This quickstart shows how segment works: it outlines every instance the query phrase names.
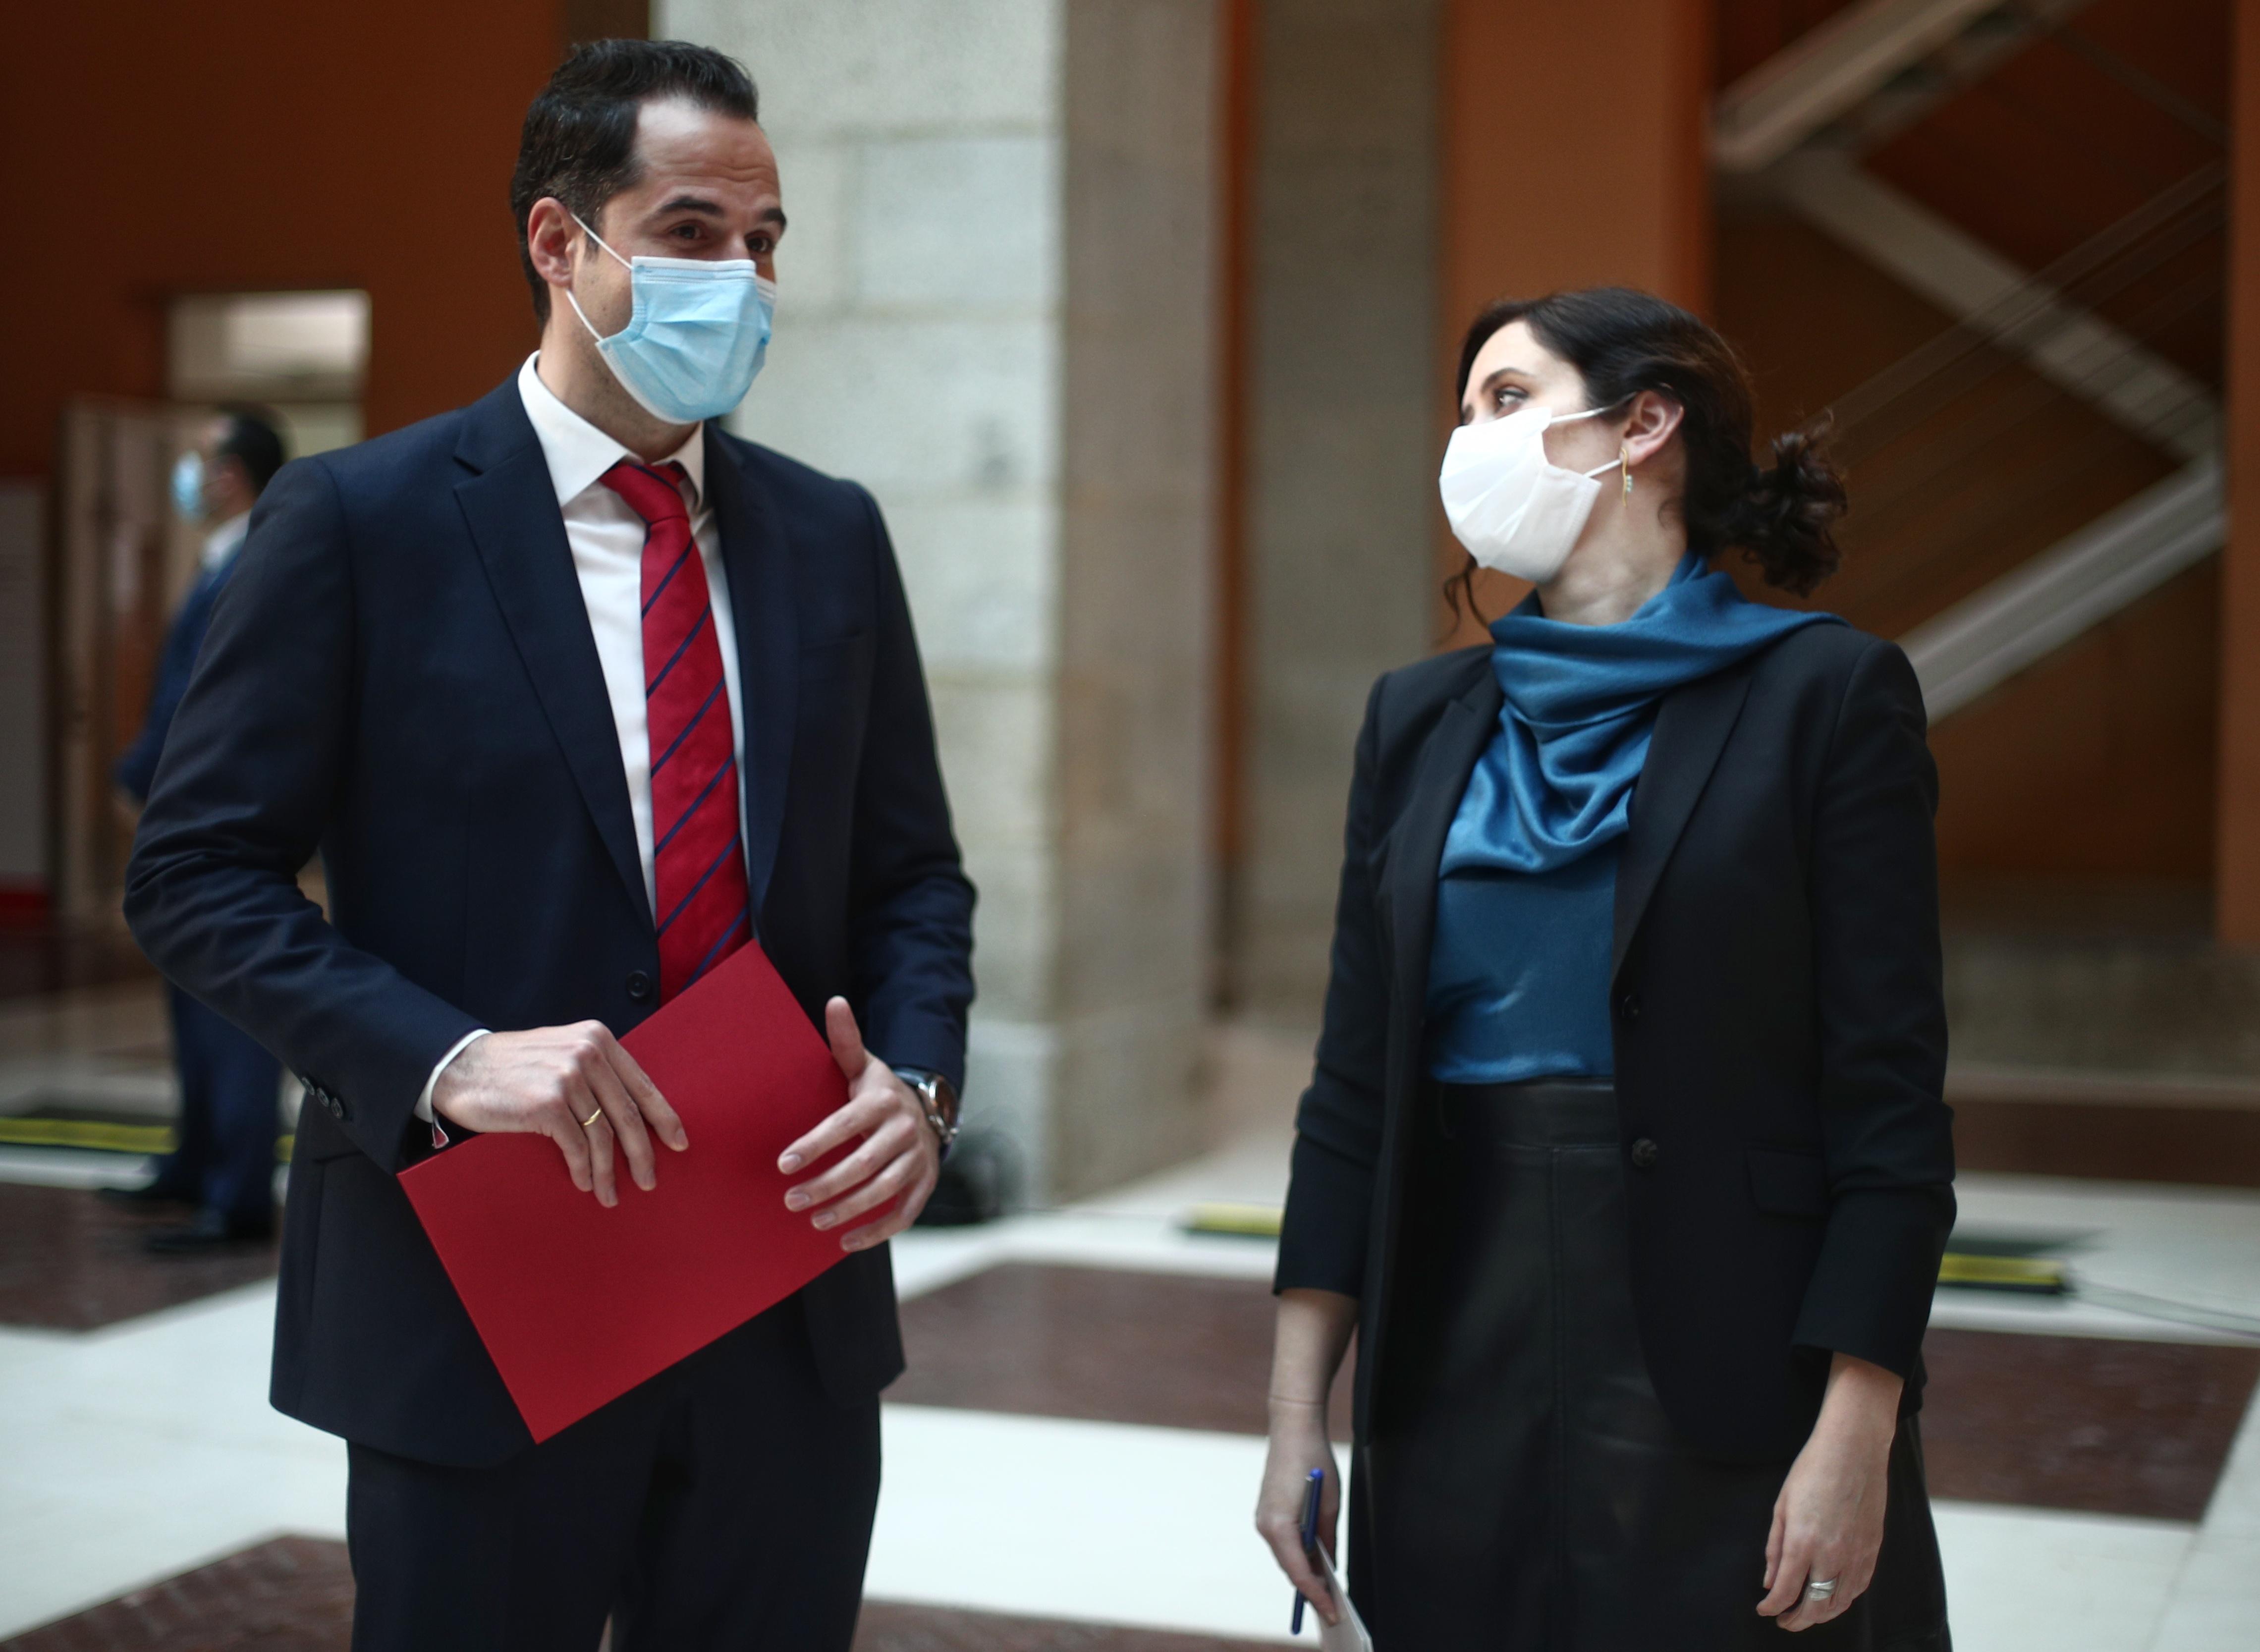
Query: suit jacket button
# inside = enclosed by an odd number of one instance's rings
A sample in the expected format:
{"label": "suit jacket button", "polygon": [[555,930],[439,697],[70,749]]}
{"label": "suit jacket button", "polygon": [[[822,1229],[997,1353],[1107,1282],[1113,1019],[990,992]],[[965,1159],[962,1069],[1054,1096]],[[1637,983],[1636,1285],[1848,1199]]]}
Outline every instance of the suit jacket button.
{"label": "suit jacket button", "polygon": [[1643,1171],[1650,1170],[1657,1161],[1659,1151],[1657,1144],[1652,1139],[1641,1138],[1632,1142],[1630,1152],[1631,1162],[1635,1168]]}
{"label": "suit jacket button", "polygon": [[1641,1012],[1641,1001],[1636,993],[1627,991],[1620,998],[1619,1006],[1622,1018],[1628,1022],[1639,1020]]}
{"label": "suit jacket button", "polygon": [[640,1003],[648,1000],[653,993],[653,983],[649,975],[640,969],[630,971],[626,979],[626,990],[632,999]]}

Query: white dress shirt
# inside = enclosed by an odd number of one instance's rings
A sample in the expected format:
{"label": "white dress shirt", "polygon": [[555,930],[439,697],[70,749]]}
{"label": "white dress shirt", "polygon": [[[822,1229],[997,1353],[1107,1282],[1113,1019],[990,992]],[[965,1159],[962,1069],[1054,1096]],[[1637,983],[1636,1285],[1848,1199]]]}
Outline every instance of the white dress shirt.
{"label": "white dress shirt", "polygon": [[204,540],[200,556],[200,568],[208,572],[225,564],[240,547],[247,534],[249,515],[247,511],[229,519],[212,529]]}
{"label": "white dress shirt", "polygon": [[[623,458],[643,462],[622,445],[569,409],[539,377],[537,352],[520,368],[517,387],[547,462],[604,676],[626,776],[647,899],[655,908],[654,840],[641,611],[641,560],[648,525],[600,478]],[[732,611],[715,518],[704,485],[704,429],[701,425],[668,460],[681,465],[687,475],[691,530],[704,565],[730,712],[733,747],[741,763],[744,747],[740,675]],[[432,1121],[431,1093],[445,1068],[486,1028],[466,1036],[435,1064],[415,1110],[418,1117]]]}

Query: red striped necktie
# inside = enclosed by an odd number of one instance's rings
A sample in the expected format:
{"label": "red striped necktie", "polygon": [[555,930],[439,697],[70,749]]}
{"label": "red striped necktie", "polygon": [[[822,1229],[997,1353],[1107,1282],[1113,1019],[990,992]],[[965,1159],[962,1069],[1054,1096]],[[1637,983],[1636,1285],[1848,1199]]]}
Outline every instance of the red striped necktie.
{"label": "red striped necktie", "polygon": [[647,699],[657,933],[662,1003],[676,995],[751,937],[748,887],[740,828],[740,794],[731,716],[707,582],[681,487],[686,473],[677,462],[650,468],[623,460],[601,478],[647,524],[641,563],[641,623]]}

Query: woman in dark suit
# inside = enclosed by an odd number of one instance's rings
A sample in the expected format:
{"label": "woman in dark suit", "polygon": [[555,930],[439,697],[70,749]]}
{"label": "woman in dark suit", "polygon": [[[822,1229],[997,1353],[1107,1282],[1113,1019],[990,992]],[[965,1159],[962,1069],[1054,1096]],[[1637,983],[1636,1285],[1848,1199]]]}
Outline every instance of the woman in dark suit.
{"label": "woman in dark suit", "polygon": [[1491,628],[1495,642],[1405,666],[1375,684],[1358,743],[1323,1033],[1301,1110],[1281,1248],[1270,1446],[1257,1523],[1293,1582],[1333,1614],[1297,1532],[1304,1481],[1324,1469],[1329,1543],[1338,1484],[1322,1405],[1354,1331],[1359,1346],[1349,1590],[1384,1651],[1725,1649],[1809,1630],[1813,1647],[1945,1648],[1945,1604],[1917,1434],[1921,1335],[1954,1205],[1932,820],[1936,790],[1918,684],[1901,650],[1830,618],[1747,602],[1713,560],[1738,549],[1776,586],[1805,594],[1833,571],[1842,487],[1804,437],[1781,438],[1770,468],[1752,463],[1749,388],[1730,348],[1698,318],[1645,293],[1602,289],[1491,306],[1469,332],[1441,492],[1470,560],[1533,582],[1532,597]]}

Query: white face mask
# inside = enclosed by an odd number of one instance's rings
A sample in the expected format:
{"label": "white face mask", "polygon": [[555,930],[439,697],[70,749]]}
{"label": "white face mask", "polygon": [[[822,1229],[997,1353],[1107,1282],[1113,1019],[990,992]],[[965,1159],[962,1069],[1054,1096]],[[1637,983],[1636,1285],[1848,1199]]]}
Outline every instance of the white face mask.
{"label": "white face mask", "polygon": [[1439,490],[1454,533],[1480,565],[1543,585],[1558,575],[1582,533],[1601,490],[1597,477],[1623,464],[1621,458],[1584,474],[1554,466],[1545,454],[1544,436],[1550,426],[1597,417],[1610,408],[1558,417],[1543,407],[1532,406],[1497,419],[1464,425],[1454,431],[1442,462]]}

